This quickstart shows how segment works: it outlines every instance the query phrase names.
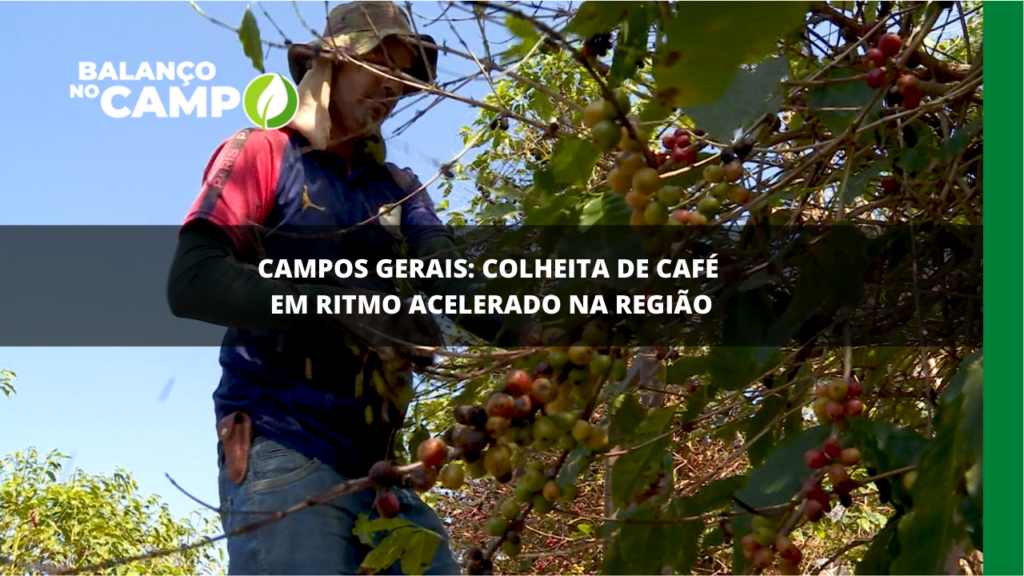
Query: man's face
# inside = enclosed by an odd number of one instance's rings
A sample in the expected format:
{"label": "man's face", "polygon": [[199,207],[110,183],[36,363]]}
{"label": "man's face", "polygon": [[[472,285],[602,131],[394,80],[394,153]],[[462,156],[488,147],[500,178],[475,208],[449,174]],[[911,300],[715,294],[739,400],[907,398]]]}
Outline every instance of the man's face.
{"label": "man's face", "polygon": [[[331,92],[331,119],[333,124],[345,134],[351,136],[374,133],[391,112],[404,89],[404,85],[399,81],[389,79],[356,64],[345,62],[335,66]],[[366,62],[407,73],[411,71],[414,61],[414,54],[411,48],[396,38],[388,37],[376,49],[362,57]]]}

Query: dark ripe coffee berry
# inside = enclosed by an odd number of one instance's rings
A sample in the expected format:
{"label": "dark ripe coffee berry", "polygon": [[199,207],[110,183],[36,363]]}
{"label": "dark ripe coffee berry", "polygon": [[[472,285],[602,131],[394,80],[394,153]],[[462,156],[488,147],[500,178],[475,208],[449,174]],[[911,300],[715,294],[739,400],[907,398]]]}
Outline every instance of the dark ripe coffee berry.
{"label": "dark ripe coffee berry", "polygon": [[813,469],[819,469],[824,467],[829,464],[829,459],[823,451],[815,449],[809,449],[804,456],[804,461],[807,466]]}
{"label": "dark ripe coffee berry", "polygon": [[839,458],[842,451],[840,444],[837,438],[833,437],[830,437],[824,441],[823,448],[825,453],[829,458],[834,459]]}
{"label": "dark ripe coffee berry", "polygon": [[534,366],[533,371],[533,375],[535,378],[544,377],[550,376],[553,372],[552,366],[545,361],[541,361]]}
{"label": "dark ripe coffee berry", "polygon": [[375,503],[375,507],[382,518],[392,518],[398,515],[400,511],[400,502],[396,494],[389,491],[378,493]]}
{"label": "dark ripe coffee berry", "polygon": [[697,148],[691,145],[683,149],[682,154],[682,162],[688,165],[698,162],[698,155]]}
{"label": "dark ripe coffee berry", "polygon": [[745,160],[749,156],[753,149],[753,142],[749,140],[745,140],[732,146],[733,152],[740,161]]}
{"label": "dark ripe coffee berry", "polygon": [[846,508],[852,507],[853,503],[852,497],[847,493],[839,495],[839,500],[840,504]]}
{"label": "dark ripe coffee berry", "polygon": [[505,391],[512,396],[519,396],[529,393],[531,386],[532,380],[529,374],[524,370],[514,370],[509,372],[506,381]]}
{"label": "dark ripe coffee berry", "polygon": [[802,513],[807,520],[814,522],[820,519],[823,514],[823,509],[822,504],[815,500],[805,500],[802,506]]}
{"label": "dark ripe coffee berry", "polygon": [[[886,177],[881,180],[881,187],[884,194],[889,195],[893,195],[897,193],[899,187],[898,183],[896,179],[891,177]],[[863,386],[858,383],[862,392]]]}
{"label": "dark ripe coffee berry", "polygon": [[784,576],[797,576],[803,574],[798,565],[784,559],[781,559],[777,566],[778,573]]}
{"label": "dark ripe coffee berry", "polygon": [[[793,565],[799,565],[803,559],[801,550],[797,546],[790,544],[790,546],[784,550],[778,550],[780,558],[785,562],[789,562]],[[801,572],[795,572],[798,574]]]}
{"label": "dark ripe coffee berry", "polygon": [[385,461],[379,461],[372,465],[369,471],[368,476],[371,482],[376,486],[380,488],[388,488],[396,485],[400,482],[400,477],[396,472],[392,462],[384,460]]}
{"label": "dark ripe coffee berry", "polygon": [[438,467],[445,463],[447,459],[447,447],[443,441],[438,438],[429,438],[420,444],[417,450],[417,456],[420,462],[429,467]]}
{"label": "dark ripe coffee berry", "polygon": [[[863,394],[864,388],[862,384],[856,377],[852,376],[848,381],[847,379],[848,393],[848,397],[853,398],[859,397]],[[883,181],[883,188],[884,186],[884,179]]]}
{"label": "dark ripe coffee berry", "polygon": [[908,110],[913,110],[920,106],[921,100],[921,94],[917,91],[908,90],[902,94],[903,102],[903,106]]}
{"label": "dark ripe coffee berry", "polygon": [[686,129],[682,128],[677,128],[674,132],[673,134],[677,139],[685,136],[688,140],[689,138],[689,133]]}
{"label": "dark ripe coffee berry", "polygon": [[866,76],[866,83],[869,88],[876,89],[882,86],[885,79],[886,71],[884,67],[879,68],[875,68],[869,71]]}
{"label": "dark ripe coffee berry", "polygon": [[724,150],[721,152],[720,159],[722,164],[726,165],[736,160],[735,154],[728,150]]}

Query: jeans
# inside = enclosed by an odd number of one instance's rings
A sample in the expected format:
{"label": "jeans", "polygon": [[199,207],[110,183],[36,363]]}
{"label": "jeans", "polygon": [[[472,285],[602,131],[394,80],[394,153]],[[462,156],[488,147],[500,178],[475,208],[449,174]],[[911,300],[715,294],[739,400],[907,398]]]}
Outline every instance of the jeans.
{"label": "jeans", "polygon": [[[360,563],[372,548],[363,544],[352,532],[359,514],[369,513],[371,520],[378,517],[374,505],[375,491],[371,489],[338,497],[334,500],[305,509],[253,532],[228,538],[229,574],[358,574]],[[219,482],[222,524],[227,534],[243,524],[263,519],[267,515],[245,513],[281,511],[348,479],[317,459],[311,458],[264,437],[257,437],[252,444],[248,473],[242,485],[237,485],[229,478],[222,452],[219,461]],[[410,490],[394,488],[401,504],[400,517],[439,534],[443,539],[426,574],[460,574],[460,569],[448,545],[448,534],[437,515]],[[401,575],[400,560],[383,573]]]}

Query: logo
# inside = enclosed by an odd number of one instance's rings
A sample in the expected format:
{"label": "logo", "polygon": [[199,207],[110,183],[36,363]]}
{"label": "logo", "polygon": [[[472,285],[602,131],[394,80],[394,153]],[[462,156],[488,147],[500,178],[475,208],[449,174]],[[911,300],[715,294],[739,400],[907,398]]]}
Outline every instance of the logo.
{"label": "logo", "polygon": [[264,130],[272,130],[281,128],[289,123],[297,113],[298,103],[297,91],[292,82],[279,74],[269,73],[260,76],[251,81],[245,90],[243,98],[245,113],[254,124]]}

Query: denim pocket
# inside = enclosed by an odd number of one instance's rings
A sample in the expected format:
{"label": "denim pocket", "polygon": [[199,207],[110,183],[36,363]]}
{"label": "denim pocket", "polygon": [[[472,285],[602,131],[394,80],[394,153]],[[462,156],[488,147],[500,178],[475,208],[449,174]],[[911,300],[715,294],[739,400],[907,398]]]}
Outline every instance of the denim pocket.
{"label": "denim pocket", "polygon": [[250,458],[250,472],[252,480],[248,487],[249,491],[254,494],[285,488],[302,480],[317,471],[322,464],[320,460],[306,456],[301,453],[266,438],[258,438],[253,445]]}

